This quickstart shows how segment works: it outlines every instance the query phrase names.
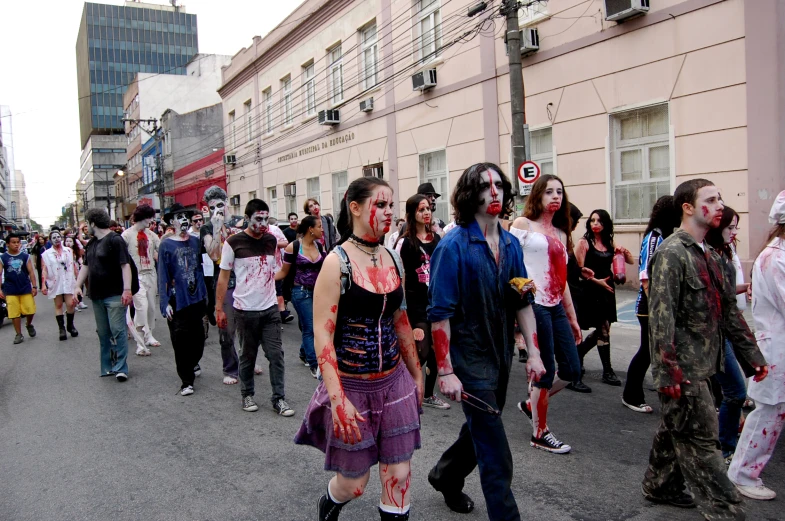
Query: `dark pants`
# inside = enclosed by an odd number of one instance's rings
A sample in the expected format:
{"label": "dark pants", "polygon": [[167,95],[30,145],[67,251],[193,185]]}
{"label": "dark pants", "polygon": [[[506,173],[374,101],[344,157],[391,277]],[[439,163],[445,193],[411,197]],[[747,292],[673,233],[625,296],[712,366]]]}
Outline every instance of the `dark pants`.
{"label": "dark pants", "polygon": [[204,279],[208,297],[206,310],[205,314],[208,316],[214,316],[215,310],[215,298],[214,277],[205,276]]}
{"label": "dark pants", "polygon": [[203,301],[174,312],[172,320],[167,320],[174,351],[177,371],[182,383],[181,388],[194,384],[194,369],[201,359],[204,349],[204,332],[202,324],[202,319],[205,313],[205,305]]}
{"label": "dark pants", "polygon": [[[423,368],[424,380],[424,396],[429,397],[433,396],[437,375],[435,352],[432,348],[431,324],[427,322],[417,322],[412,325],[413,329],[422,329],[424,333],[424,337],[422,341],[415,341],[418,353],[420,363]],[[428,371],[424,370],[427,365]]]}
{"label": "dark pants", "polygon": [[285,399],[284,386],[284,353],[282,348],[281,329],[281,317],[276,304],[265,310],[261,311],[244,311],[235,309],[234,313],[236,328],[236,335],[238,339],[240,364],[239,369],[240,384],[242,397],[255,395],[254,380],[254,368],[260,343],[269,364],[270,381],[273,393],[271,400],[273,404],[279,399]]}
{"label": "dark pants", "polygon": [[746,398],[747,392],[744,375],[736,359],[732,344],[726,338],[724,347],[725,355],[724,372],[719,372],[714,375],[722,390],[722,398],[719,416],[719,437],[723,457],[731,456],[735,451],[738,443],[739,426],[743,404]]}
{"label": "dark pants", "polygon": [[641,327],[641,343],[639,349],[630,362],[627,374],[623,396],[624,401],[629,404],[637,406],[646,403],[643,388],[643,382],[650,365],[649,335],[648,316],[637,316]]}
{"label": "dark pants", "polygon": [[[521,519],[511,488],[513,472],[513,461],[501,416],[492,415],[462,402],[463,410],[466,420],[461,429],[458,439],[442,456],[430,473],[429,478],[437,490],[444,492],[458,492],[462,490],[467,476],[478,466],[482,488],[490,521],[517,521]],[[498,388],[494,391],[487,391],[466,389],[467,392],[498,409],[503,410],[506,398],[509,375],[508,370],[503,369],[499,377]]]}
{"label": "dark pants", "polygon": [[558,375],[561,380],[573,382],[581,378],[580,370],[581,366],[574,336],[563,305],[560,303],[551,307],[533,304],[533,309],[535,316],[540,353],[543,364],[546,370],[545,375],[531,385],[544,389],[551,389],[558,369]]}
{"label": "dark pants", "polygon": [[234,301],[233,296],[234,288],[229,288],[226,292],[223,306],[223,310],[227,318],[227,328],[219,328],[219,340],[223,365],[223,375],[236,378],[238,377],[239,360],[237,352],[234,345],[236,328],[234,315],[235,311],[233,305]]}
{"label": "dark pants", "polygon": [[717,416],[708,382],[704,380],[687,385],[681,384],[682,396],[678,401],[660,393],[661,421],[651,448],[649,464],[642,484],[652,494],[661,498],[673,497],[683,492],[685,481],[693,493],[700,512],[706,519],[719,520],[745,520],[745,515],[741,505],[741,497],[727,475],[727,469],[719,449]]}

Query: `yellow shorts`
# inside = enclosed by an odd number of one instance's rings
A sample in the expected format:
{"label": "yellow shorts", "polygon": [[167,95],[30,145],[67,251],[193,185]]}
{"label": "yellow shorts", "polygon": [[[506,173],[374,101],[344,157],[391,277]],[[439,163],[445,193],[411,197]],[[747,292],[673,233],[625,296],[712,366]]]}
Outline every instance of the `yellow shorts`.
{"label": "yellow shorts", "polygon": [[8,315],[10,319],[18,318],[22,315],[28,316],[36,314],[36,306],[32,294],[26,294],[24,295],[6,295],[6,300]]}

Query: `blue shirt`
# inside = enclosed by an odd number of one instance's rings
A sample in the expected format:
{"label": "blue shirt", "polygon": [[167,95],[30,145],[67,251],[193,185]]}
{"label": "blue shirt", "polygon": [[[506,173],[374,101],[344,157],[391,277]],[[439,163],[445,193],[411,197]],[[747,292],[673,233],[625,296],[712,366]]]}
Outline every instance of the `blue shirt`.
{"label": "blue shirt", "polygon": [[[662,232],[656,228],[644,236],[641,246],[641,250],[639,260],[639,275],[644,275],[648,278],[648,268],[651,257],[663,241]],[[643,285],[641,283],[636,304],[636,315],[644,316],[648,316],[648,299],[643,289]]]}
{"label": "blue shirt", "polygon": [[169,238],[161,241],[159,249],[158,266],[158,284],[160,308],[162,315],[166,317],[166,308],[173,295],[175,300],[174,310],[178,311],[205,300],[207,295],[203,275],[200,240],[189,235],[187,242]]}
{"label": "blue shirt", "polygon": [[5,252],[0,255],[3,264],[4,280],[2,285],[3,291],[6,295],[24,295],[32,293],[32,284],[27,270],[27,266],[29,255],[23,251],[16,255]]}
{"label": "blue shirt", "polygon": [[528,277],[519,241],[499,225],[499,262],[497,263],[477,222],[473,221],[470,225],[454,228],[441,239],[432,256],[429,289],[428,321],[435,322],[449,319],[451,328],[450,355],[454,372],[466,389],[495,390],[502,370],[509,373],[514,352],[514,325],[517,311],[534,301],[530,293],[524,299],[508,282],[515,277]]}

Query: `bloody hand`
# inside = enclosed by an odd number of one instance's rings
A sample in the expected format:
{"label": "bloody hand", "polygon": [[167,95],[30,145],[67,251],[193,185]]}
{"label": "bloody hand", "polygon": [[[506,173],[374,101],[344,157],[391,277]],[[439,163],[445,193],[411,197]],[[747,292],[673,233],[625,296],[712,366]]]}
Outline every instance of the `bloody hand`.
{"label": "bloody hand", "polygon": [[331,405],[335,438],[344,440],[342,442],[352,445],[363,440],[357,422],[365,422],[366,420],[355,408],[351,402],[346,397],[342,391],[336,400],[331,400]]}
{"label": "bloody hand", "polygon": [[754,382],[759,382],[763,380],[767,377],[768,373],[768,367],[769,366],[765,365],[764,366],[760,366],[755,368],[756,374],[753,378]]}
{"label": "bloody hand", "polygon": [[216,309],[215,313],[216,321],[217,326],[221,329],[227,329],[228,320],[225,312],[220,309]]}
{"label": "bloody hand", "polygon": [[[664,387],[659,388],[659,392],[671,398],[676,400],[680,399],[681,395],[681,388],[679,384],[676,385]],[[688,381],[682,382],[688,385],[691,383]]]}

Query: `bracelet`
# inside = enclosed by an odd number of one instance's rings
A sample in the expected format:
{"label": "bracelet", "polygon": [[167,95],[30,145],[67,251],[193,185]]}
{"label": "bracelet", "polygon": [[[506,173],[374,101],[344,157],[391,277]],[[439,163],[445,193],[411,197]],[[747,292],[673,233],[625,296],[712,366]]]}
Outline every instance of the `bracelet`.
{"label": "bracelet", "polygon": [[439,374],[437,375],[440,377],[444,377],[449,375],[453,375],[455,373],[453,372],[449,372],[451,373]]}

